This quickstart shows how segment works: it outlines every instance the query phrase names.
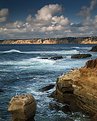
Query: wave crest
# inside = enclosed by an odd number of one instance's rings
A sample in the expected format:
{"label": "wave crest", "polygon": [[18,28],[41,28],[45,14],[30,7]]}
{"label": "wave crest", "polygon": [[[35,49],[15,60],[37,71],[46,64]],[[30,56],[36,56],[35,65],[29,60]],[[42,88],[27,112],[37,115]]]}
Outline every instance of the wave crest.
{"label": "wave crest", "polygon": [[26,51],[26,52],[14,49],[10,49],[12,50],[4,51],[0,51],[1,54],[14,53],[28,54],[78,54],[79,52],[79,51],[75,49],[76,50],[61,50],[57,51],[59,50],[55,51]]}

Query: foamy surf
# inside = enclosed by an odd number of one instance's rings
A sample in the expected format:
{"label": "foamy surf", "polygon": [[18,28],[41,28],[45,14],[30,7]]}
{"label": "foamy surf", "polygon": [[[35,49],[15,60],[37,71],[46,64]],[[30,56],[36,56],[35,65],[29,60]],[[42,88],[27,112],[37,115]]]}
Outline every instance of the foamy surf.
{"label": "foamy surf", "polygon": [[51,65],[55,63],[55,60],[43,59],[42,59],[38,57],[35,58],[25,59],[24,59],[17,61],[6,61],[0,62],[0,65],[31,65],[29,66],[33,65],[46,64],[50,64]]}
{"label": "foamy surf", "polygon": [[12,49],[8,51],[0,51],[1,54],[5,54],[9,53],[7,54],[11,53],[15,53],[28,54],[78,54],[79,52],[79,51],[75,49],[76,50],[66,50],[52,51],[26,51],[26,52],[18,50]]}

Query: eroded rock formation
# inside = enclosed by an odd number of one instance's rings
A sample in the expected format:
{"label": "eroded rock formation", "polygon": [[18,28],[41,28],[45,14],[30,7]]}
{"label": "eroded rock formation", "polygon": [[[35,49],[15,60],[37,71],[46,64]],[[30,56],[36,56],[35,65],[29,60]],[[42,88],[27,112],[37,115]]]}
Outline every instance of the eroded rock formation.
{"label": "eroded rock formation", "polygon": [[34,121],[34,118],[36,110],[36,102],[34,98],[31,94],[27,94],[25,95],[19,95],[12,98],[9,104],[8,111],[12,113],[12,121]]}
{"label": "eroded rock formation", "polygon": [[96,52],[97,52],[97,46],[93,46],[91,50],[89,51]]}
{"label": "eroded rock formation", "polygon": [[54,93],[54,97],[60,102],[69,104],[71,109],[76,111],[81,110],[86,112],[92,115],[95,115],[97,112],[97,59],[93,60],[90,60],[86,63],[85,67],[81,67],[83,68],[73,70],[66,74],[59,77],[56,84],[56,91]]}
{"label": "eroded rock formation", "polygon": [[87,58],[93,56],[90,54],[75,54],[71,56],[71,58],[78,59]]}

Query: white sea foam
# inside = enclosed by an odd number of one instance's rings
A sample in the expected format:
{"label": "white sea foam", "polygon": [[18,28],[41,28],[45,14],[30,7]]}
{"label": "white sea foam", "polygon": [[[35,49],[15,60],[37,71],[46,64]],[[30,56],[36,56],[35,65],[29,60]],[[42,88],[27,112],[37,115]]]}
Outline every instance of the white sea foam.
{"label": "white sea foam", "polygon": [[16,53],[29,54],[78,54],[79,52],[79,51],[75,49],[76,50],[63,50],[57,51],[59,50],[55,51],[26,51],[26,52],[18,50],[12,49],[13,50],[5,51],[0,51],[1,54],[12,53]]}
{"label": "white sea foam", "polygon": [[12,49],[8,51],[0,51],[0,53],[21,53],[21,51],[13,49]]}
{"label": "white sea foam", "polygon": [[17,61],[6,61],[0,62],[0,65],[21,65],[21,66],[25,65],[23,66],[28,65],[28,66],[31,65],[29,66],[37,65],[37,66],[42,64],[46,65],[44,64],[51,64],[51,65],[55,63],[55,60],[41,59],[39,57],[37,58],[38,57],[35,58],[25,59]]}
{"label": "white sea foam", "polygon": [[79,49],[81,47],[70,47],[73,49]]}

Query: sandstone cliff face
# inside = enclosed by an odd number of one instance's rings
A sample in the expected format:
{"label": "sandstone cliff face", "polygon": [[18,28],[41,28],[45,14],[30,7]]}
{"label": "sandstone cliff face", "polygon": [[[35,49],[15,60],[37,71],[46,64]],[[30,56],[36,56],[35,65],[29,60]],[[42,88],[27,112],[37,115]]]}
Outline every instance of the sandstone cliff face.
{"label": "sandstone cliff face", "polygon": [[64,103],[68,103],[71,107],[73,111],[73,109],[75,110],[80,109],[93,115],[97,113],[97,59],[93,60],[91,60],[87,62],[85,67],[78,69],[73,70],[70,72],[58,78],[56,85],[56,90],[54,94],[55,98],[57,98],[60,102]]}
{"label": "sandstone cliff face", "polygon": [[3,44],[42,44],[42,40],[38,39],[40,40],[6,40],[1,43]]}
{"label": "sandstone cliff face", "polygon": [[97,44],[97,39],[95,40],[94,40],[91,38],[85,38],[87,39],[82,39],[84,40],[80,43],[83,44]]}
{"label": "sandstone cliff face", "polygon": [[64,38],[49,38],[41,39],[37,38],[33,39],[35,38],[31,39],[24,39],[10,40],[0,40],[0,44],[97,44],[97,37],[92,38],[94,37],[66,37]]}
{"label": "sandstone cliff face", "polygon": [[49,39],[34,39],[32,40],[5,40],[0,43],[3,44],[67,44],[69,42],[67,40],[63,40]]}

